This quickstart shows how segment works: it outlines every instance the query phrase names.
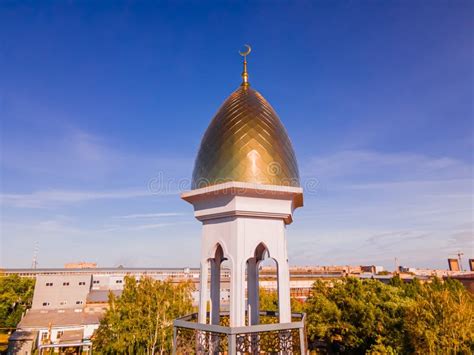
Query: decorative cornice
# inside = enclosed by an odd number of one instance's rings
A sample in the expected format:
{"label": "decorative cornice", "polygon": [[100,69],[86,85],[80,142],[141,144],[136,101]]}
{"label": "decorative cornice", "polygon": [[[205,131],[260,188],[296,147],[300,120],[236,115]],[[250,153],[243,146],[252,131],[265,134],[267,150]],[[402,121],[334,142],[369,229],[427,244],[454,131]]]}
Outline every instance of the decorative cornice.
{"label": "decorative cornice", "polygon": [[269,218],[283,220],[286,224],[290,224],[293,222],[292,215],[288,213],[276,213],[260,212],[240,210],[233,210],[229,211],[216,213],[205,213],[195,212],[195,218],[202,222],[204,221],[232,217],[242,217],[265,218]]}

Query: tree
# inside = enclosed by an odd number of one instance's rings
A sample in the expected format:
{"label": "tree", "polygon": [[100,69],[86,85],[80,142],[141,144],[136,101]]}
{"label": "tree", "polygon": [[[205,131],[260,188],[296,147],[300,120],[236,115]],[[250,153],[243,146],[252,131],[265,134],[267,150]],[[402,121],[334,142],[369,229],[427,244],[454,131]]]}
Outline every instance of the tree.
{"label": "tree", "polygon": [[[260,310],[265,311],[278,311],[278,293],[273,290],[269,290],[261,287],[259,290],[259,306]],[[291,312],[303,312],[304,303],[294,298],[291,298],[290,303],[291,301]]]}
{"label": "tree", "polygon": [[259,292],[259,306],[260,310],[265,311],[278,311],[278,296],[277,292],[260,287]]}
{"label": "tree", "polygon": [[172,344],[173,319],[192,312],[192,283],[181,283],[176,285],[170,281],[161,281],[146,277],[142,277],[139,281],[130,276],[125,278],[124,289],[120,297],[116,297],[110,292],[109,297],[109,306],[93,339],[94,350],[100,353],[109,354],[153,354],[158,353],[162,354],[171,352]]}
{"label": "tree", "polygon": [[310,341],[325,343],[329,351],[344,353],[359,353],[382,354],[408,353],[433,354],[443,353],[470,354],[474,349],[474,298],[458,281],[450,280],[442,281],[436,278],[430,283],[423,284],[416,279],[406,284],[396,277],[388,286],[376,280],[360,280],[353,278],[346,278],[329,285],[319,281],[315,282],[312,292],[305,305],[307,316],[307,328]]}
{"label": "tree", "polygon": [[412,349],[419,353],[427,353],[425,354],[448,352],[455,354],[470,354],[474,352],[474,297],[468,293],[458,281],[448,279],[445,283],[436,278],[431,284],[424,285],[418,294],[414,295],[414,306],[406,308],[404,322],[406,333]]}
{"label": "tree", "polygon": [[33,296],[35,281],[33,278],[23,278],[16,275],[10,275],[8,276],[0,276],[0,328],[15,328],[21,319],[22,315],[27,309],[31,307]]}
{"label": "tree", "polygon": [[394,287],[387,286],[376,280],[363,281],[353,278],[346,278],[337,282],[331,287],[319,280],[314,285],[311,294],[306,303],[305,308],[307,315],[307,327],[310,340],[323,340],[331,348],[338,351],[367,352],[372,346],[387,347],[397,351],[402,349],[404,341],[402,330],[402,315],[403,307],[406,301],[402,297],[402,291]]}

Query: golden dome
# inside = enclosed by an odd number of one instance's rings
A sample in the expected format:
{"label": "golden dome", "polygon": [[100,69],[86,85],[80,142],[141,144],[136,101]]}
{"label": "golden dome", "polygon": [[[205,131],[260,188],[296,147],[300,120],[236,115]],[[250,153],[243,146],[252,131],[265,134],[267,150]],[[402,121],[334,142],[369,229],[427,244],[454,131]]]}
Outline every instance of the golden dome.
{"label": "golden dome", "polygon": [[[195,163],[192,181],[192,189],[195,189],[230,181],[299,187],[299,174],[294,151],[287,133],[277,114],[261,94],[251,88],[245,80],[243,84],[227,98],[211,122],[203,137]],[[246,66],[243,73],[246,74]]]}

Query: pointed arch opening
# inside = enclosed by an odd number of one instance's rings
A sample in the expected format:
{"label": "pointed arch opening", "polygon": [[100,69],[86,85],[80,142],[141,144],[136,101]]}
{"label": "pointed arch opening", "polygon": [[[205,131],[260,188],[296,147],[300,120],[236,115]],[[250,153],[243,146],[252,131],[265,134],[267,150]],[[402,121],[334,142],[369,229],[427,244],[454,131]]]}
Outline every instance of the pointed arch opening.
{"label": "pointed arch opening", "polygon": [[211,274],[210,281],[210,323],[214,325],[220,325],[220,316],[222,309],[222,305],[226,302],[228,303],[230,297],[229,286],[228,286],[230,277],[231,269],[229,260],[225,256],[222,246],[218,243],[216,246],[213,257],[209,259],[210,273]]}
{"label": "pointed arch opening", "polygon": [[247,260],[247,325],[253,325],[260,324],[260,311],[278,311],[278,292],[274,290],[278,290],[278,265],[276,260],[272,258],[266,245],[262,242],[256,246],[253,257]]}

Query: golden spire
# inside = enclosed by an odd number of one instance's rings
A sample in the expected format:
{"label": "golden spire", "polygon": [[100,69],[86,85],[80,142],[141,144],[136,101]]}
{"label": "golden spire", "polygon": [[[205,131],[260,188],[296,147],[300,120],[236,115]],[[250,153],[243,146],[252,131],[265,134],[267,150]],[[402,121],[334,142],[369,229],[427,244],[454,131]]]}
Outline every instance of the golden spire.
{"label": "golden spire", "polygon": [[249,86],[248,78],[247,65],[246,57],[250,54],[251,50],[251,49],[250,45],[246,44],[244,46],[246,47],[246,51],[242,52],[243,51],[239,51],[239,54],[244,58],[243,65],[243,71],[241,75],[242,77],[242,86]]}

